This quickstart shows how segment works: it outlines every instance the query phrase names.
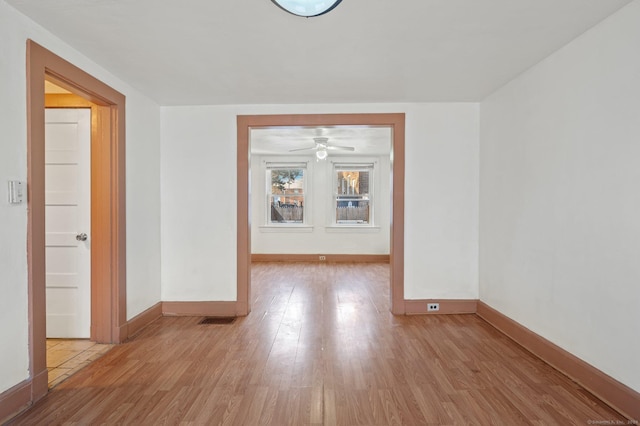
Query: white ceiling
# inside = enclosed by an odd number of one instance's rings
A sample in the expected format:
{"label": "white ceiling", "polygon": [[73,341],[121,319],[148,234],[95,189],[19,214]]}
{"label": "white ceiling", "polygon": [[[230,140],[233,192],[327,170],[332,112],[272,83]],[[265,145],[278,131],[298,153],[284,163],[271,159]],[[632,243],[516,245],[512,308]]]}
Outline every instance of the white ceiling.
{"label": "white ceiling", "polygon": [[47,0],[5,0],[87,56],[162,105],[383,102],[478,101],[630,1],[623,0],[345,0],[329,14],[307,19],[285,13],[268,0]]}

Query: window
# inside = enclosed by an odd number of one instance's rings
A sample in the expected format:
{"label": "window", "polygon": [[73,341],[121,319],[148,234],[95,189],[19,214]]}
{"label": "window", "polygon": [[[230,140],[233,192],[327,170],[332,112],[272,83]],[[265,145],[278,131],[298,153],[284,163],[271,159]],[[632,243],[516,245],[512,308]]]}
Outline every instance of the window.
{"label": "window", "polygon": [[372,196],[373,192],[373,173],[374,165],[372,163],[362,164],[344,164],[336,163],[334,166],[334,193],[335,223],[341,225],[373,225],[373,200]]}
{"label": "window", "polygon": [[305,189],[306,163],[267,163],[266,172],[267,170],[267,224],[301,224],[305,223]]}

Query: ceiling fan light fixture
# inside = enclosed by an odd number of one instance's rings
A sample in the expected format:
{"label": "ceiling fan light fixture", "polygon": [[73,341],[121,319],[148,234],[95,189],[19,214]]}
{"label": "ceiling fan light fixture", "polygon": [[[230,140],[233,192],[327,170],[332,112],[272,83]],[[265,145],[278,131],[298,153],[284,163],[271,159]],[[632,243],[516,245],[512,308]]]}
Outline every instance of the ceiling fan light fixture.
{"label": "ceiling fan light fixture", "polygon": [[306,17],[314,17],[322,15],[334,9],[343,0],[272,0],[272,2],[285,11],[297,16]]}
{"label": "ceiling fan light fixture", "polygon": [[328,154],[328,153],[325,148],[320,150],[316,151],[316,156],[318,160],[323,160],[327,158]]}

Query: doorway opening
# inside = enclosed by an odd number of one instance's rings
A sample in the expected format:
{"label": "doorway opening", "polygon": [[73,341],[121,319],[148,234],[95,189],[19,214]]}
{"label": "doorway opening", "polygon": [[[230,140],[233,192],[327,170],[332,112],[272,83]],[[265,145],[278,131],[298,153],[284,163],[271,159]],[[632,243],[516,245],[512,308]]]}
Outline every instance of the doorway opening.
{"label": "doorway opening", "polygon": [[391,183],[390,230],[389,248],[391,312],[396,315],[405,314],[404,289],[404,153],[405,115],[401,113],[393,114],[330,114],[237,116],[237,143],[238,151],[237,180],[238,184],[237,204],[238,220],[237,233],[237,315],[247,315],[251,310],[251,198],[251,130],[278,127],[303,127],[314,128],[344,126],[387,127],[391,129],[391,152],[390,157]]}
{"label": "doorway opening", "polygon": [[252,128],[250,134],[252,194],[251,209],[253,227],[251,236],[252,262],[284,262],[299,261],[310,262],[389,263],[391,183],[390,159],[391,147],[391,128],[387,126],[354,126],[308,127]]}
{"label": "doorway opening", "polygon": [[27,40],[27,92],[28,212],[29,334],[30,384],[32,402],[47,394],[48,376],[46,361],[46,278],[45,193],[45,79],[87,102],[92,110],[91,173],[91,314],[90,335],[92,340],[99,343],[119,343],[127,337],[126,308],[125,148],[125,96],[34,42]]}
{"label": "doorway opening", "polygon": [[96,118],[98,106],[45,79],[45,193],[46,310],[46,354],[49,390],[107,352],[114,345],[95,342],[95,328],[91,328],[91,296],[92,292],[91,283],[91,178],[90,161],[91,141],[99,138]]}

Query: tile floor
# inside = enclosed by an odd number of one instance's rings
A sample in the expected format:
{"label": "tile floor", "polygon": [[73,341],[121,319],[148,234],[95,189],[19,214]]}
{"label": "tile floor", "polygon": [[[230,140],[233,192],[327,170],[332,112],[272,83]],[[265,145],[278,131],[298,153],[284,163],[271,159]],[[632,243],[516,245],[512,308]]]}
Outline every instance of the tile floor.
{"label": "tile floor", "polygon": [[80,339],[47,339],[47,364],[49,384],[50,389],[54,387],[90,363],[103,355],[115,345],[108,344],[99,344],[88,340]]}

